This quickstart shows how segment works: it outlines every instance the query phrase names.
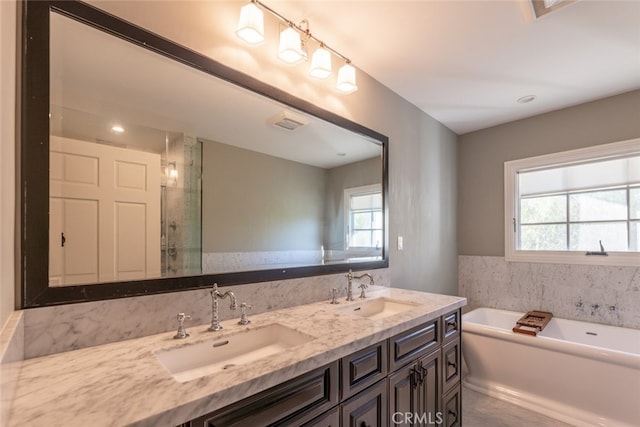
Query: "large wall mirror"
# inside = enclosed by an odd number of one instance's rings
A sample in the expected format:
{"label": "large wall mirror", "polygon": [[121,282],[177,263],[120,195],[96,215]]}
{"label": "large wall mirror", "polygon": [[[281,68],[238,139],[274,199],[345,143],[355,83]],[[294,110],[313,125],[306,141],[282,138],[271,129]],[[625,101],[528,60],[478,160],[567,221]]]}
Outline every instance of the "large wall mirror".
{"label": "large wall mirror", "polygon": [[23,85],[21,125],[22,216],[22,307],[28,307],[120,297],[201,287],[216,282],[223,286],[387,266],[387,137],[314,106],[162,38],[80,2],[26,1],[23,5]]}

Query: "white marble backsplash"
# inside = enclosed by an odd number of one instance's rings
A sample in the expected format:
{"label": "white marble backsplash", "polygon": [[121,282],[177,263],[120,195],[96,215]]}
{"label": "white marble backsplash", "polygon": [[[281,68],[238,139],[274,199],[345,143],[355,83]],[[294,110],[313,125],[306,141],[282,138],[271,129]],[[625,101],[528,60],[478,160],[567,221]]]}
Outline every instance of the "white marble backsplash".
{"label": "white marble backsplash", "polygon": [[537,309],[551,312],[557,317],[630,328],[640,329],[640,267],[593,266],[581,265],[514,262],[506,262],[503,257],[479,256],[458,256],[458,279],[459,295],[468,298],[467,311],[479,307],[489,307],[524,312]]}
{"label": "white marble backsplash", "polygon": [[[24,358],[26,359],[170,331],[177,328],[176,313],[183,312],[192,316],[192,320],[187,322],[185,326],[205,324],[211,321],[211,297],[208,289],[195,290],[84,303],[29,309],[24,311]],[[245,302],[253,307],[248,312],[249,319],[254,314],[330,299],[330,289],[335,287],[343,290],[346,286],[345,274],[328,275],[226,287],[223,290],[232,290],[236,296],[238,304]],[[389,287],[389,272],[387,268],[371,270],[377,285]],[[222,320],[240,317],[239,311],[230,311],[228,299],[220,302],[220,315]]]}
{"label": "white marble backsplash", "polygon": [[315,265],[321,264],[322,260],[322,254],[320,250],[274,251],[252,252],[208,252],[202,253],[202,270],[204,274],[213,274],[229,272],[246,271],[250,270],[267,268],[288,267]]}

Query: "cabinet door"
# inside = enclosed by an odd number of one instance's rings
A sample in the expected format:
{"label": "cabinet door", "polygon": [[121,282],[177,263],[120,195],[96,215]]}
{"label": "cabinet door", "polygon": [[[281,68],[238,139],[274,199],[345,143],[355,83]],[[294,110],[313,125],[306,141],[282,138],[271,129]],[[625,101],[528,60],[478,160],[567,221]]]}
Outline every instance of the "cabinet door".
{"label": "cabinet door", "polygon": [[389,376],[389,406],[390,421],[388,425],[409,426],[413,424],[413,419],[420,409],[421,405],[419,405],[418,398],[419,395],[418,390],[420,375],[416,370],[418,364],[414,363],[401,369]]}
{"label": "cabinet door", "polygon": [[442,393],[440,381],[441,363],[440,351],[439,350],[418,360],[417,364],[422,374],[421,385],[418,389],[419,394],[418,398],[419,406],[418,416],[428,420],[435,420],[441,417],[440,413]]}
{"label": "cabinet door", "polygon": [[387,379],[385,379],[358,394],[341,405],[342,421],[342,427],[384,427],[388,426],[388,393],[387,391],[388,383]]}

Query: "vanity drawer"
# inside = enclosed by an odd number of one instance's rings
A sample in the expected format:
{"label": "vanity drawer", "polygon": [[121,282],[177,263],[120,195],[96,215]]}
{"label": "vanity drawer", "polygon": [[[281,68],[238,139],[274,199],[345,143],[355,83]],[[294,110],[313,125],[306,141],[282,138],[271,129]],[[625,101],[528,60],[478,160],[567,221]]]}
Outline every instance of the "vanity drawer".
{"label": "vanity drawer", "polygon": [[460,309],[450,313],[443,316],[442,326],[443,330],[442,332],[443,342],[446,343],[455,339],[460,336],[461,314]]}
{"label": "vanity drawer", "polygon": [[386,376],[388,364],[388,352],[385,340],[375,345],[366,348],[341,359],[341,400],[349,397],[355,394]]}
{"label": "vanity drawer", "polygon": [[443,399],[443,406],[442,415],[443,421],[440,425],[447,427],[460,427],[462,423],[461,389],[459,384],[458,386],[453,388],[450,392],[445,395]]}
{"label": "vanity drawer", "polygon": [[461,356],[460,339],[456,340],[444,345],[442,349],[442,376],[443,392],[446,393],[452,388],[460,383],[461,368]]}
{"label": "vanity drawer", "polygon": [[236,427],[250,426],[255,427],[271,425],[301,425],[309,421],[338,404],[338,377],[339,365],[337,361],[269,389],[220,410],[191,421],[191,427]]}
{"label": "vanity drawer", "polygon": [[392,372],[415,359],[437,348],[440,343],[440,319],[438,318],[419,326],[399,334],[389,339],[389,356],[390,364],[389,371]]}

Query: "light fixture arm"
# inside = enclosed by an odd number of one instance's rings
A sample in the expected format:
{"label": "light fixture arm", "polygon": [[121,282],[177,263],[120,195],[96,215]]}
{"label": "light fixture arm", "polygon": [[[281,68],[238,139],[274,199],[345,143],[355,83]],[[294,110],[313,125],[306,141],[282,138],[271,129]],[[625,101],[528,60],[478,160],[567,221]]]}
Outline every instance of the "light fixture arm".
{"label": "light fixture arm", "polygon": [[[332,53],[346,62],[347,64],[351,63],[350,59],[340,53],[316,37],[310,32],[309,27],[309,22],[305,19],[298,24],[296,24],[279,13],[259,0],[251,0],[251,2],[265,10],[277,18],[306,36],[309,39],[313,40]],[[303,28],[304,25],[307,28]]]}

